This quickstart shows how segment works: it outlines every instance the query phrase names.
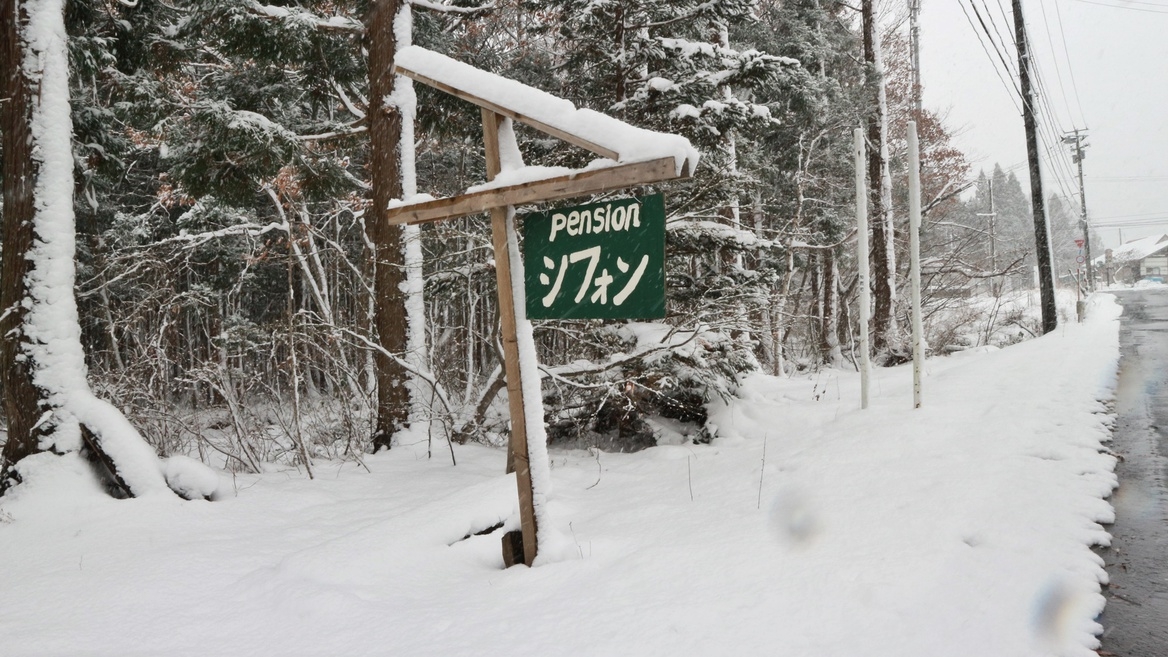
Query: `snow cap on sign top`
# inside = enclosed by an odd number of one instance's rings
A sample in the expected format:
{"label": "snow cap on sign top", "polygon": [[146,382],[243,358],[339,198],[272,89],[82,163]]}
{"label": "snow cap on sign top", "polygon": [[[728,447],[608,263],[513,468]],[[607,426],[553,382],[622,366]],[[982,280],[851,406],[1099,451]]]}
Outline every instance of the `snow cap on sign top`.
{"label": "snow cap on sign top", "polygon": [[619,162],[635,162],[667,157],[673,157],[679,176],[687,167],[691,173],[699,159],[699,152],[682,136],[639,128],[590,109],[578,108],[571,102],[514,80],[490,73],[418,46],[410,46],[397,52],[394,59],[397,66],[557,129],[580,137],[619,154]]}

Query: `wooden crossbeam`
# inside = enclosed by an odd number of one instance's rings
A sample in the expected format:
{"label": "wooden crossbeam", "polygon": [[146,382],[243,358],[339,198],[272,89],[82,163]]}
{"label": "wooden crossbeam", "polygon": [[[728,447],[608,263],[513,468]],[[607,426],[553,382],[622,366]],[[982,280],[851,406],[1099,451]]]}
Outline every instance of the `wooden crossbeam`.
{"label": "wooden crossbeam", "polygon": [[499,115],[521,122],[547,134],[617,162],[621,159],[619,153],[601,145],[533,118],[470,93],[461,89],[455,88],[399,65],[395,65],[395,72],[459,98]]}
{"label": "wooden crossbeam", "polygon": [[435,221],[480,213],[492,208],[563,199],[669,180],[677,178],[675,161],[671,156],[658,159],[578,172],[563,176],[493,188],[460,195],[392,208],[387,212],[390,224],[411,224]]}

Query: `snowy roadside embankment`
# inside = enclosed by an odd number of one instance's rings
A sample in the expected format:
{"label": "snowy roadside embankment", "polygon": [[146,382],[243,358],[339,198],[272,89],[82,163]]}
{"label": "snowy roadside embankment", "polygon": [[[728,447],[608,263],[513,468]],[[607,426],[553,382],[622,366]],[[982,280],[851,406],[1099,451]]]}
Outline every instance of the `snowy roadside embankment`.
{"label": "snowy roadside embankment", "polygon": [[462,538],[515,515],[514,480],[502,475],[504,453],[475,445],[460,448],[458,467],[406,447],[368,459],[371,474],[352,465],[319,466],[316,481],[283,472],[225,481],[227,500],[178,504],[151,498],[117,501],[102,496],[75,457],[38,456],[27,482],[0,504],[0,630],[6,655],[455,655],[755,655],[878,656],[1091,655],[1104,570],[1089,544],[1107,540],[1114,460],[1105,450],[1118,355],[1118,308],[1110,296],[1095,296],[1090,321],[1002,350],[987,349],[927,362],[923,409],[911,409],[911,370],[902,367],[875,372],[870,410],[859,411],[857,376],[829,371],[813,379],[749,378],[739,398],[713,409],[719,436],[712,445],[667,446],[627,455],[553,451],[551,518],[573,542],[576,559],[502,571],[498,534]]}

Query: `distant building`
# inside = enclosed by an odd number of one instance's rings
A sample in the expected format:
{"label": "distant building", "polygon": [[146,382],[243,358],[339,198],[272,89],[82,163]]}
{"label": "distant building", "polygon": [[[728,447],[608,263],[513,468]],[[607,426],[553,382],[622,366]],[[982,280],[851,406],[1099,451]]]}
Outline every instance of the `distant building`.
{"label": "distant building", "polygon": [[1114,283],[1131,284],[1137,281],[1157,277],[1164,278],[1168,277],[1168,234],[1159,234],[1127,242],[1114,249],[1108,249],[1104,256],[1094,259],[1094,263],[1101,273],[1105,283]]}

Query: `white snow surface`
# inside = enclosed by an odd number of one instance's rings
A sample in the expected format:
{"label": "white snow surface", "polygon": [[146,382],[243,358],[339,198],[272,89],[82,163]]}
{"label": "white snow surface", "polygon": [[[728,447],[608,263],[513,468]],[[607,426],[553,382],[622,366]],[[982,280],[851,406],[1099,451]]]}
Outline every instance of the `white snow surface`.
{"label": "white snow surface", "polygon": [[677,173],[681,173],[688,161],[691,172],[699,160],[698,152],[685,137],[635,127],[596,111],[577,107],[571,102],[513,80],[482,70],[419,46],[412,46],[396,52],[395,61],[397,65],[545,124],[586,139],[620,154],[620,162],[634,162],[666,157],[674,157]]}
{"label": "white snow surface", "polygon": [[46,391],[52,414],[41,419],[57,424],[52,436],[58,450],[75,450],[81,446],[80,423],[98,435],[104,450],[116,461],[120,475],[135,495],[169,493],[159,462],[152,449],[116,408],[92,395],[87,381],[74,288],[75,278],[75,236],[72,134],[68,80],[68,59],[63,0],[29,0],[25,5],[29,18],[22,34],[27,46],[22,64],[25,74],[40,84],[32,114],[33,157],[40,163],[35,188],[34,241],[28,256],[32,263],[26,278],[29,293],[24,302],[28,312],[23,326],[28,339],[22,346],[35,364],[33,376],[36,385]]}
{"label": "white snow surface", "polygon": [[25,481],[0,500],[0,629],[5,655],[46,655],[804,655],[848,657],[1094,655],[1105,572],[1089,545],[1108,542],[1115,459],[1106,452],[1118,356],[1118,307],[1110,294],[1091,297],[1088,320],[1017,345],[927,361],[925,408],[913,411],[910,367],[873,371],[871,408],[860,411],[857,374],[834,370],[803,378],[745,377],[736,400],[712,405],[713,444],[662,446],[631,454],[551,450],[549,516],[575,558],[502,571],[499,534],[465,537],[515,515],[516,493],[501,450],[475,445],[457,447],[459,465],[426,456],[425,428],[415,428],[419,442],[366,458],[370,473],[355,464],[318,463],[314,481],[293,470],[223,478],[223,501],[170,503],[160,497],[116,501],[101,493],[80,457],[42,454],[24,462]]}
{"label": "white snow surface", "polygon": [[201,499],[210,499],[216,494],[220,486],[219,476],[215,471],[196,459],[180,455],[173,455],[164,460],[164,474],[169,487],[183,497],[190,500]]}

